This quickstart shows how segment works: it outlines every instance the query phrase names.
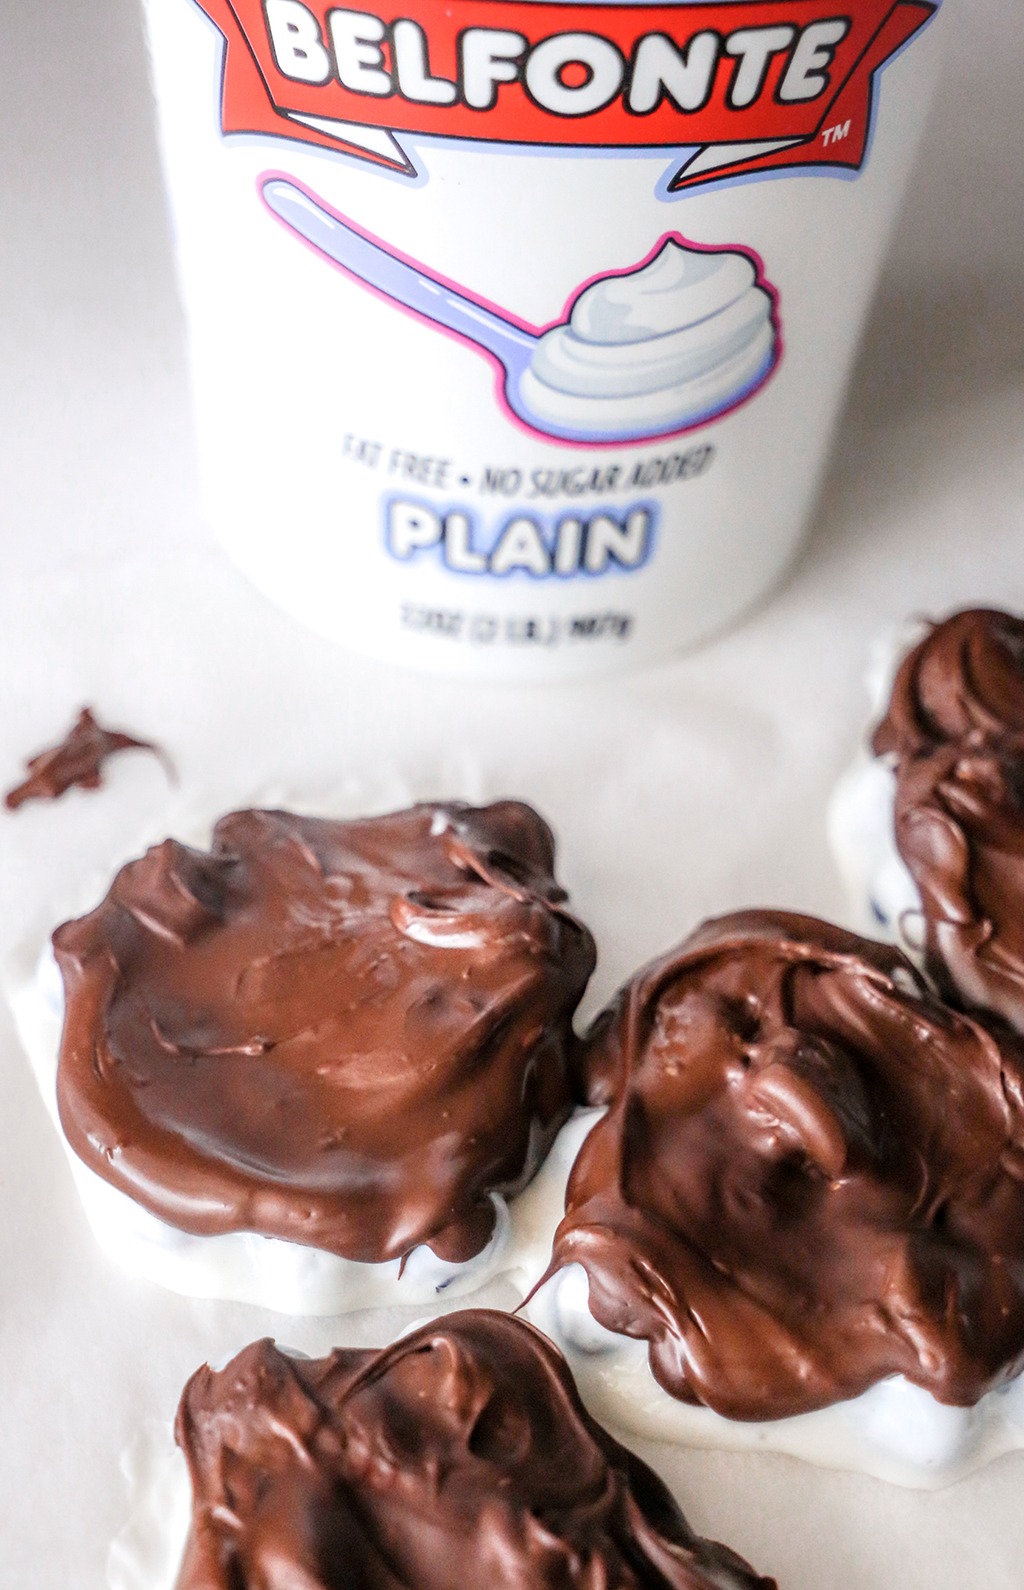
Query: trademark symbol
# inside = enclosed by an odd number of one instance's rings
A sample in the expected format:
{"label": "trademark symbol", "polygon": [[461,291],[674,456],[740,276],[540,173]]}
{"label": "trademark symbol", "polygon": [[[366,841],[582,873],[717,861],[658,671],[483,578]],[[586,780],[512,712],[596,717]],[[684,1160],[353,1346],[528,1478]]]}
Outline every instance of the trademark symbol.
{"label": "trademark symbol", "polygon": [[838,124],[823,130],[822,135],[823,142],[826,147],[844,140],[850,136],[851,128],[851,121],[847,120],[844,124]]}

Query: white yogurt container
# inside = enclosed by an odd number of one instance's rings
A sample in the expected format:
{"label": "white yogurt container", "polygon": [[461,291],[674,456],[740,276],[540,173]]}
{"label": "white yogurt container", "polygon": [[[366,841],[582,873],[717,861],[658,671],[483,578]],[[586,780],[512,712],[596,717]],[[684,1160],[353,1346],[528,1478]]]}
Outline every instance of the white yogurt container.
{"label": "white yogurt container", "polygon": [[257,585],[297,617],[348,646],[393,661],[477,677],[542,679],[590,674],[651,661],[702,638],[742,611],[777,577],[795,548],[816,489],[880,261],[910,168],[936,76],[943,21],[925,0],[823,0],[583,5],[517,0],[409,0],[356,12],[316,0],[144,0],[191,352],[206,512],[225,548]]}

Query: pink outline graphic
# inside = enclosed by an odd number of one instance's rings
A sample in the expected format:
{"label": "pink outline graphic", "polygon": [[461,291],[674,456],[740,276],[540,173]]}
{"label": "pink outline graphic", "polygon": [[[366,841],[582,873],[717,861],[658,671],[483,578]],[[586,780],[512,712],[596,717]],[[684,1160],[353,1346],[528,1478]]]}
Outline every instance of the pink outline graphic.
{"label": "pink outline graphic", "polygon": [[[566,299],[561,316],[538,327],[432,269],[344,215],[286,171],[266,170],[257,177],[258,192],[265,209],[313,254],[341,271],[384,302],[490,359],[495,367],[497,401],[505,416],[526,433],[567,447],[620,448],[691,434],[734,414],[757,396],[777,372],[785,353],[779,291],[767,277],[762,256],[746,245],[711,245],[692,241],[675,229],[664,232],[638,263],[615,270],[598,271],[577,286]],[[755,270],[755,284],[769,296],[773,344],[770,360],[751,385],[725,407],[680,427],[612,438],[561,434],[532,423],[510,405],[506,388],[518,365],[524,368],[535,342],[550,329],[567,323],[574,302],[593,282],[627,276],[649,264],[669,240],[691,251],[710,254],[737,253],[747,258]],[[420,278],[424,290],[416,295],[437,294],[439,289],[453,296],[444,309],[462,308],[458,318],[471,321],[467,308],[480,310],[479,326],[462,331],[426,309],[416,307],[329,252],[268,201],[265,191],[269,184],[279,182],[302,195],[321,214]],[[505,356],[483,338],[504,346]]]}

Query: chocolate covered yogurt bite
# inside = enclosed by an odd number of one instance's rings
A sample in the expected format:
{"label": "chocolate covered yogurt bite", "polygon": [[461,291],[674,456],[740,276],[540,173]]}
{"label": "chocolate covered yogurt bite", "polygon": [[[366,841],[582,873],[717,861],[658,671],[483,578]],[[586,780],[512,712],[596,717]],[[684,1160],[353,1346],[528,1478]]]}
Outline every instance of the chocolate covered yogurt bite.
{"label": "chocolate covered yogurt bite", "polygon": [[[549,1590],[774,1590],[775,1580],[759,1577],[736,1553],[694,1534],[661,1480],[586,1414],[563,1358],[536,1330],[510,1317],[480,1309],[448,1316],[380,1351],[340,1349],[321,1360],[295,1360],[264,1339],[247,1348],[218,1373],[204,1367],[186,1385],[175,1424],[180,1460],[168,1466],[162,1496],[137,1499],[158,1527],[125,1531],[112,1556],[114,1586],[157,1590],[178,1563],[177,1590],[262,1590],[270,1585],[307,1590],[450,1590],[454,1586]],[[184,1540],[172,1522],[188,1519],[175,1494],[190,1489],[193,1502]]]}
{"label": "chocolate covered yogurt bite", "polygon": [[831,841],[860,918],[869,908],[881,927],[916,952],[944,996],[966,1009],[994,1012],[1024,1034],[1024,620],[995,610],[973,608],[928,627],[885,679],[876,707],[880,717],[871,739],[872,759],[859,762],[838,788],[829,817]]}
{"label": "chocolate covered yogurt bite", "polygon": [[485,808],[440,803],[355,822],[314,819],[277,811],[239,811],[218,821],[208,853],[168,840],[122,869],[99,907],[53,934],[66,1000],[56,1089],[60,1119],[105,1244],[133,1267],[182,1291],[241,1298],[296,1312],[333,1312],[370,1303],[430,1298],[447,1285],[476,1284],[512,1259],[507,1205],[530,1181],[570,1112],[572,1016],[595,962],[592,936],[565,909],[550,830],[530,807],[506,800]]}
{"label": "chocolate covered yogurt bite", "polygon": [[1013,1033],[998,1036],[936,1000],[903,954],[805,916],[751,910],[705,923],[684,945],[637,973],[593,1026],[583,1064],[590,1100],[608,1110],[590,1132],[572,1169],[548,1278],[531,1306],[534,1318],[565,1343],[595,1412],[646,1434],[772,1447],[912,1482],[948,1477],[1019,1441],[1024,1395],[1004,1392],[1024,1364],[1024,1051]]}

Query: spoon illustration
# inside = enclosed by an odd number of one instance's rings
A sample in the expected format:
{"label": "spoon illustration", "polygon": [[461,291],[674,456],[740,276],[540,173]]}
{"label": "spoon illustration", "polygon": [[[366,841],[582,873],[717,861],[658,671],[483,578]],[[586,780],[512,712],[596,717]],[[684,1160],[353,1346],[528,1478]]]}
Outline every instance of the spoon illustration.
{"label": "spoon illustration", "polygon": [[[588,283],[575,297],[570,318],[540,331],[524,326],[373,240],[292,181],[274,175],[262,181],[262,199],[278,220],[330,261],[393,302],[476,346],[499,366],[504,401],[515,416],[533,431],[565,441],[611,444],[642,440],[691,429],[739,404],[765,381],[778,359],[775,299],[748,256],[739,250],[692,249],[668,238],[653,258],[633,273],[613,273]],[[629,309],[631,288],[641,308]]]}

